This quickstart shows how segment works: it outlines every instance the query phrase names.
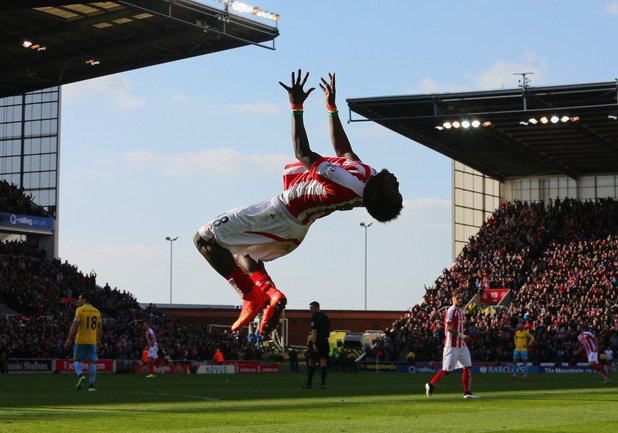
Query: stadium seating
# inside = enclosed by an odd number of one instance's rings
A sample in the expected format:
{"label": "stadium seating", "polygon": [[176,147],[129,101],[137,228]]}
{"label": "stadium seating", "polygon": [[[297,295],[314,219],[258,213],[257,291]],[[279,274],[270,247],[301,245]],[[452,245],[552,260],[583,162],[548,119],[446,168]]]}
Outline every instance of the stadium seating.
{"label": "stadium seating", "polygon": [[569,330],[569,323],[578,323],[597,334],[602,348],[616,343],[616,336],[615,310],[618,305],[618,202],[610,199],[584,203],[569,199],[541,203],[503,203],[464,249],[450,269],[445,269],[432,286],[426,289],[423,304],[412,307],[387,332],[390,350],[389,359],[399,359],[411,350],[416,354],[416,360],[439,360],[444,336],[443,307],[450,305],[451,289],[464,288],[467,301],[479,291],[490,288],[509,288],[514,296],[509,310],[491,310],[489,314],[485,309],[475,308],[467,310],[473,359],[479,361],[509,361],[512,356],[512,336],[517,320],[524,319],[537,339],[531,354],[532,361],[571,363],[576,361],[572,355],[577,343],[574,332]]}
{"label": "stadium seating", "polygon": [[[580,323],[598,335],[602,347],[609,345],[617,352],[618,341],[616,316],[618,309],[618,202],[610,199],[584,203],[569,199],[539,203],[503,203],[469,242],[450,269],[445,269],[432,286],[426,289],[423,303],[412,307],[392,325],[378,349],[385,359],[402,360],[412,351],[416,361],[441,360],[444,308],[450,304],[451,289],[464,288],[467,301],[480,291],[492,288],[511,289],[512,301],[508,309],[486,309],[470,304],[467,312],[473,359],[477,361],[507,361],[511,359],[513,330],[518,320],[523,319],[536,338],[536,344],[530,355],[532,361],[574,362],[572,353],[577,343],[574,333],[567,328],[570,323]],[[46,259],[44,253],[22,242],[0,242],[0,303],[17,313],[0,315],[0,353],[7,353],[12,357],[71,357],[63,346],[75,307],[74,300],[84,289],[92,292],[92,302],[104,314],[104,335],[99,354],[101,358],[140,359],[144,341],[142,321],[150,320],[157,332],[160,345],[172,359],[211,359],[216,347],[220,347],[226,359],[260,357],[259,351],[253,350],[230,334],[211,334],[203,327],[188,324],[167,315],[153,306],[143,309],[129,292],[97,285],[95,273],[84,275],[75,266],[57,259]],[[33,214],[34,210],[27,205],[29,199],[21,190],[0,181],[0,210]],[[19,207],[8,209],[8,203],[22,203]]]}

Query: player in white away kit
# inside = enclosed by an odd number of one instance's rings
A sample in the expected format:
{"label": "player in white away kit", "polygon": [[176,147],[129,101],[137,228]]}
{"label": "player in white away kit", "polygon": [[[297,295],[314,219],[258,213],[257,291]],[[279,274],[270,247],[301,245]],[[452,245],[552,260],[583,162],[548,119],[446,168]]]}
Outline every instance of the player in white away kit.
{"label": "player in white away kit", "polygon": [[145,333],[146,340],[147,344],[148,354],[148,370],[149,374],[145,377],[150,378],[155,378],[154,365],[158,357],[158,346],[156,336],[149,322],[144,321],[143,326]]}
{"label": "player in white away kit", "polygon": [[590,331],[583,331],[581,327],[578,327],[579,334],[578,339],[580,346],[575,352],[575,356],[579,355],[584,350],[586,351],[588,364],[596,370],[596,372],[604,378],[604,383],[608,383],[612,381],[609,377],[608,372],[606,367],[599,363],[598,358],[598,346],[596,338]]}
{"label": "player in white away kit", "polygon": [[430,382],[425,384],[426,394],[429,398],[432,396],[436,383],[453,370],[463,367],[462,377],[462,381],[464,389],[464,398],[480,398],[471,392],[471,367],[472,365],[470,353],[465,341],[469,336],[464,334],[465,326],[465,317],[463,309],[461,307],[463,303],[463,293],[457,289],[452,292],[452,299],[453,305],[447,309],[445,316],[445,340],[443,354],[443,362],[442,369],[437,372]]}
{"label": "player in white away kit", "polygon": [[311,150],[303,122],[303,103],[314,89],[303,90],[309,74],[302,79],[300,69],[297,78],[292,72],[292,83],[289,87],[279,82],[287,90],[292,109],[292,140],[297,163],[286,165],[284,173],[284,192],[273,198],[251,206],[234,209],[219,216],[199,229],[194,237],[195,246],[214,269],[242,294],[243,306],[239,317],[230,329],[235,333],[251,321],[264,308],[259,333],[268,335],[277,325],[287,302],[286,297],[279,291],[266,271],[263,262],[276,259],[289,253],[298,247],[313,222],[337,210],[347,210],[357,207],[364,206],[372,217],[381,222],[387,222],[397,218],[402,208],[402,197],[398,189],[399,185],[395,176],[386,170],[379,172],[362,162],[354,152],[339,120],[335,103],[335,74],[329,74],[330,84],[322,77],[320,86],[324,93],[329,117],[331,141],[337,157],[323,157]]}

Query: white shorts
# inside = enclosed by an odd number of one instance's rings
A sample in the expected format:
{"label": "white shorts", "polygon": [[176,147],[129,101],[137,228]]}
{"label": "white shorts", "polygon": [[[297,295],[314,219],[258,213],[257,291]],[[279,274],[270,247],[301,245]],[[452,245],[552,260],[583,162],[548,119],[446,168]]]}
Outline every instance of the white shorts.
{"label": "white shorts", "polygon": [[587,354],[588,358],[588,362],[591,363],[598,363],[598,352],[591,352]]}
{"label": "white shorts", "polygon": [[443,353],[443,360],[442,369],[446,371],[451,371],[459,368],[470,367],[472,366],[470,353],[468,348],[464,346],[465,347],[445,347]]}
{"label": "white shorts", "polygon": [[156,345],[154,345],[148,348],[148,358],[155,359],[159,358],[158,357],[158,346]]}
{"label": "white shorts", "polygon": [[235,255],[249,255],[255,260],[270,261],[286,255],[298,247],[307,233],[309,226],[300,223],[296,220],[274,199],[249,206],[233,209],[219,216],[198,229],[198,233],[204,240],[208,241],[214,238],[218,244],[229,250]]}

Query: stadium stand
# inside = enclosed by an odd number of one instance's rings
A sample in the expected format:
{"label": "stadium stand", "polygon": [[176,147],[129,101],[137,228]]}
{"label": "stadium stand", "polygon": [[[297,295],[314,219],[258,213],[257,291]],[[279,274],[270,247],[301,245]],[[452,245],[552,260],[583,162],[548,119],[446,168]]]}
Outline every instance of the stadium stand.
{"label": "stadium stand", "polygon": [[0,208],[4,212],[49,217],[48,213],[41,207],[33,203],[31,195],[25,194],[23,187],[18,187],[3,180],[0,180]]}
{"label": "stadium stand", "polygon": [[438,360],[442,349],[443,329],[443,308],[450,304],[450,291],[455,288],[464,288],[469,301],[478,292],[488,288],[508,288],[514,293],[510,309],[483,308],[471,304],[467,306],[469,330],[472,336],[473,356],[476,361],[508,361],[512,355],[512,336],[517,320],[524,319],[536,338],[536,346],[531,352],[532,362],[574,363],[572,352],[577,344],[576,335],[567,328],[570,323],[578,323],[591,330],[598,336],[602,348],[617,344],[618,264],[618,202],[611,199],[583,203],[568,198],[544,203],[503,203],[461,253],[452,267],[444,271],[426,292],[423,303],[413,307],[387,331],[390,360],[399,359],[412,350],[419,361]]}
{"label": "stadium stand", "polygon": [[[228,333],[211,333],[204,327],[182,323],[180,319],[169,316],[152,306],[143,309],[129,292],[111,288],[107,283],[102,288],[96,284],[96,273],[84,274],[75,266],[57,259],[45,259],[45,252],[25,242],[12,240],[0,243],[0,304],[5,307],[0,315],[0,353],[7,353],[9,357],[54,358],[64,358],[73,356],[64,350],[63,344],[75,310],[75,301],[81,292],[87,290],[91,293],[92,301],[102,312],[104,317],[104,338],[99,353],[100,358],[139,360],[144,343],[142,321],[149,320],[157,331],[159,344],[168,358],[184,360],[211,359],[216,347],[220,348],[226,359],[240,359],[250,357],[260,357],[259,353],[248,351],[244,344]],[[21,190],[4,182],[0,182],[0,211],[15,212],[17,203],[30,215],[37,208]]]}
{"label": "stadium stand", "polygon": [[[509,309],[467,304],[467,311],[475,361],[509,361],[512,353],[512,334],[518,319],[524,319],[536,338],[536,346],[530,353],[532,362],[572,363],[577,336],[567,326],[574,322],[581,323],[598,335],[602,347],[611,346],[615,352],[618,348],[618,202],[612,199],[586,202],[565,199],[533,204],[522,202],[502,203],[463,250],[452,267],[444,270],[424,295],[424,302],[409,309],[405,315],[395,322],[372,354],[386,360],[402,360],[412,352],[416,361],[440,360],[443,335],[443,308],[450,304],[450,291],[455,288],[465,288],[468,301],[484,289],[499,288],[510,289],[513,294]],[[45,253],[22,241],[8,241],[0,244],[0,304],[13,314],[0,315],[0,352],[12,357],[55,358],[71,357],[62,347],[75,309],[75,298],[84,290],[90,291],[93,302],[104,314],[104,335],[99,357],[139,361],[144,344],[142,321],[149,320],[157,331],[159,343],[169,358],[180,360],[209,360],[218,346],[226,359],[259,359],[262,353],[229,333],[209,333],[205,327],[187,323],[168,315],[151,305],[143,309],[129,292],[96,284],[96,273],[85,274],[66,261],[45,258]],[[19,190],[5,185],[0,190],[0,210],[7,211],[6,203],[28,203],[28,196],[14,197]]]}

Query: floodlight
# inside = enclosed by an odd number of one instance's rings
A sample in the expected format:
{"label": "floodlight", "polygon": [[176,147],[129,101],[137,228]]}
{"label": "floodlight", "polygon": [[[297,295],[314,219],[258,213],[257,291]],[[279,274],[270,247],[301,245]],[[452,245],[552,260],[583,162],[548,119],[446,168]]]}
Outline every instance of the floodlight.
{"label": "floodlight", "polygon": [[527,126],[528,124],[528,122],[522,121],[520,121],[519,124],[523,126]]}
{"label": "floodlight", "polygon": [[22,44],[23,47],[26,48],[30,48],[32,46],[32,42],[28,40],[24,40]]}
{"label": "floodlight", "polygon": [[472,127],[477,128],[479,127],[481,123],[480,122],[479,120],[473,120],[471,123]]}
{"label": "floodlight", "polygon": [[444,129],[444,127],[440,125],[436,125],[438,126],[435,126],[435,129],[440,131]]}
{"label": "floodlight", "polygon": [[614,120],[618,120],[618,116],[610,114],[611,115],[606,116],[610,119]]}
{"label": "floodlight", "polygon": [[563,116],[562,116],[560,120],[562,120],[560,121],[564,123],[568,122],[570,118],[568,118],[570,117],[565,115]]}
{"label": "floodlight", "polygon": [[537,119],[535,118],[530,118],[528,121],[529,123],[534,125],[538,123]]}
{"label": "floodlight", "polygon": [[487,127],[492,125],[492,122],[490,121],[486,121],[482,123],[482,125],[483,127]]}
{"label": "floodlight", "polygon": [[453,125],[449,122],[444,122],[442,126],[446,129],[450,129],[452,126]]}
{"label": "floodlight", "polygon": [[459,121],[454,121],[453,123],[452,121],[452,126],[455,128],[459,128],[461,125]]}
{"label": "floodlight", "polygon": [[558,123],[560,119],[559,118],[559,117],[554,115],[554,116],[551,117],[550,121],[555,124],[556,123]]}
{"label": "floodlight", "polygon": [[569,119],[573,122],[578,122],[580,119],[580,117],[578,116],[574,116]]}
{"label": "floodlight", "polygon": [[547,124],[549,121],[550,120],[546,117],[544,116],[539,119],[542,124]]}

